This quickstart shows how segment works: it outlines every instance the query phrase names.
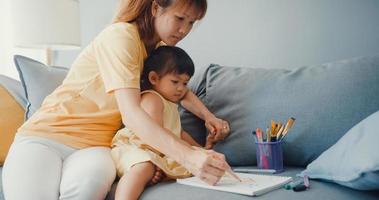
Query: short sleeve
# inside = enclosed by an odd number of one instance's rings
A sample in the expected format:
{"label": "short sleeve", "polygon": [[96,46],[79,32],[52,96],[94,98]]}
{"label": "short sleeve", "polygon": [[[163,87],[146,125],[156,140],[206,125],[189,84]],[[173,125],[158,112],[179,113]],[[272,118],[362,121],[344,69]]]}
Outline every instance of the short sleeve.
{"label": "short sleeve", "polygon": [[126,26],[122,26],[119,24],[114,24],[107,28],[98,36],[94,42],[94,48],[96,61],[99,67],[99,70],[104,83],[106,92],[108,93],[121,88],[140,88],[140,74],[143,66],[143,55],[141,55],[141,42],[137,30],[132,25]]}

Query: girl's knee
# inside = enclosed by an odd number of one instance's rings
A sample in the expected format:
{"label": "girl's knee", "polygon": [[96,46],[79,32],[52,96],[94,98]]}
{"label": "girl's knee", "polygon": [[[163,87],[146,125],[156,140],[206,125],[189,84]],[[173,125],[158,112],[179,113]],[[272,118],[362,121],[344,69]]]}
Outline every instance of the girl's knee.
{"label": "girl's knee", "polygon": [[155,166],[152,162],[148,161],[146,162],[138,163],[132,166],[131,169],[131,170],[133,169],[134,170],[146,172],[147,171],[155,171]]}
{"label": "girl's knee", "polygon": [[148,178],[153,176],[155,172],[155,166],[152,162],[148,161],[146,162],[138,163],[134,165],[130,168],[129,174],[135,174],[137,176],[146,177]]}

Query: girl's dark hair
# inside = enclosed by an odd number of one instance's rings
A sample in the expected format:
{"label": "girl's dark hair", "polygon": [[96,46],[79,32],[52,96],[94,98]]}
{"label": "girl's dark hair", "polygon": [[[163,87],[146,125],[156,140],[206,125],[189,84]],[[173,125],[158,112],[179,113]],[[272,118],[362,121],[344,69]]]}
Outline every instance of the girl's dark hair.
{"label": "girl's dark hair", "polygon": [[170,73],[181,74],[186,74],[191,77],[193,76],[194,72],[194,64],[192,60],[188,54],[182,49],[178,47],[174,46],[160,46],[152,52],[147,58],[144,63],[144,67],[143,72],[141,76],[141,91],[153,88],[148,77],[150,72],[153,71],[157,73],[161,77],[165,75]]}

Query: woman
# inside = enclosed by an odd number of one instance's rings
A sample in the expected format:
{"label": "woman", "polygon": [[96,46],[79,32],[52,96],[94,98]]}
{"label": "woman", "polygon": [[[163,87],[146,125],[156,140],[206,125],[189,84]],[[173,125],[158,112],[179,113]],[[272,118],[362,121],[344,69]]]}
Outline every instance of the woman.
{"label": "woman", "polygon": [[[149,145],[179,162],[195,175],[210,184],[215,184],[229,167],[223,155],[211,151],[205,152],[191,147],[154,122],[140,106],[140,76],[143,66],[143,61],[149,53],[163,42],[168,45],[175,45],[188,34],[195,22],[204,16],[207,5],[206,0],[129,0],[122,1],[114,22],[100,33],[83,51],[74,62],[61,86],[45,99],[41,107],[19,130],[4,165],[3,172],[3,186],[5,198],[9,200],[28,200],[76,199],[85,200],[104,199],[115,178],[115,168],[111,158],[109,146],[113,136],[123,123],[131,129]],[[215,132],[219,138],[223,138],[229,131],[228,123],[210,113],[193,93],[188,92],[182,102],[184,107],[205,120],[207,127]]]}

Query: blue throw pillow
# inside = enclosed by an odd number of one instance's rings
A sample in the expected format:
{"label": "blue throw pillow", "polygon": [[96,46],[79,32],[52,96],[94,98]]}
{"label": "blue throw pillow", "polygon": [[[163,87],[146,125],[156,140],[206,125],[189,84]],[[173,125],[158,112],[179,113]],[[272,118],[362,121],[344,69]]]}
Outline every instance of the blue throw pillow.
{"label": "blue throw pillow", "polygon": [[50,66],[46,66],[46,65],[30,58],[18,55],[15,55],[14,58],[15,64],[18,71],[20,79],[22,83],[27,100],[27,104],[25,116],[25,119],[28,119],[41,105],[46,96],[50,94],[55,88],[61,84],[67,73],[69,69],[62,67]]}
{"label": "blue throw pillow", "polygon": [[379,150],[378,145],[379,115],[379,111],[378,111],[360,122],[351,129],[334,145],[324,152],[314,161],[308,165],[301,175],[307,175],[311,178],[319,179],[323,179],[356,189],[363,190],[379,190]]}

